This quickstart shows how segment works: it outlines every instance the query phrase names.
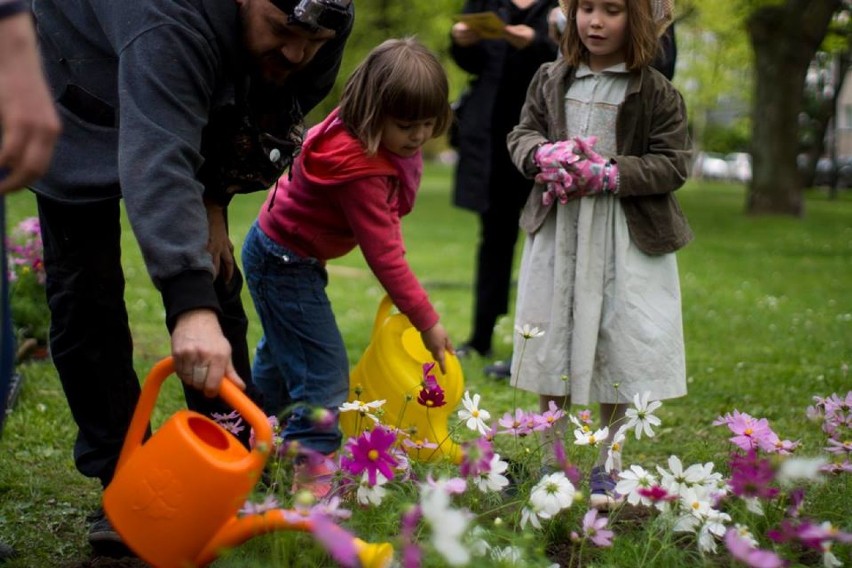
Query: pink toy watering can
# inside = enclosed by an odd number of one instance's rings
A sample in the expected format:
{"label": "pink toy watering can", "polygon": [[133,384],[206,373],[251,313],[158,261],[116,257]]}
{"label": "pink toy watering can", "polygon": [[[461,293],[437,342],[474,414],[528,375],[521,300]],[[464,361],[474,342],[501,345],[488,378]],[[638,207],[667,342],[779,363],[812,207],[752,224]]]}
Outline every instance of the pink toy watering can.
{"label": "pink toy watering can", "polygon": [[[263,470],[272,446],[272,430],[264,413],[228,379],[222,381],[220,397],[241,414],[255,432],[255,447],[251,452],[214,421],[199,413],[184,409],[175,413],[143,444],[143,440],[158,393],[164,380],[174,372],[172,358],[166,358],[155,365],[146,379],[122,450],[114,478],[104,493],[104,508],[108,518],[125,543],[142,559],[158,568],[182,568],[208,565],[223,550],[234,547],[252,537],[275,530],[313,531],[311,520],[280,509],[254,515],[236,517]],[[354,544],[362,566],[379,568],[389,565],[394,551],[389,543],[371,544],[355,539]]]}
{"label": "pink toy watering can", "polygon": [[[423,343],[419,333],[404,313],[390,314],[393,302],[386,294],[380,303],[375,319],[370,343],[350,375],[350,402],[357,399],[365,403],[375,400],[385,400],[383,422],[409,432],[414,440],[426,439],[440,446],[435,450],[408,449],[409,457],[420,460],[438,460],[448,458],[457,464],[461,458],[460,448],[450,438],[448,421],[451,417],[464,392],[464,379],[460,362],[454,354],[447,352],[445,356],[446,373],[442,373],[436,364],[433,371],[444,391],[446,404],[439,408],[426,408],[415,402],[423,382],[423,364],[433,361],[432,356]],[[340,414],[341,428],[346,436],[357,436],[366,425],[354,411]],[[360,389],[360,394],[355,394],[356,388]]]}

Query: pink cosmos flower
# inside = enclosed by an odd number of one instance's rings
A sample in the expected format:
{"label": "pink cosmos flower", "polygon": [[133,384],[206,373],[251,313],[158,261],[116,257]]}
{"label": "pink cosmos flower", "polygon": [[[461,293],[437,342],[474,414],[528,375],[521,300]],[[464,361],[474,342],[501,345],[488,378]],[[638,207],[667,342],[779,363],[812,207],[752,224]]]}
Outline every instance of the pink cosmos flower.
{"label": "pink cosmos flower", "polygon": [[498,421],[498,425],[503,429],[498,432],[500,434],[511,434],[520,437],[525,436],[531,432],[531,430],[527,424],[527,415],[521,408],[516,408],[514,414],[507,412]]}
{"label": "pink cosmos flower", "polygon": [[608,547],[612,545],[612,539],[614,536],[614,532],[606,528],[608,521],[608,517],[602,517],[598,518],[598,510],[593,508],[584,515],[582,525],[584,536],[592,541],[596,545],[600,547]]}
{"label": "pink cosmos flower", "polygon": [[394,479],[394,472],[393,468],[398,462],[389,451],[397,437],[382,426],[377,426],[371,431],[365,431],[356,439],[350,439],[346,446],[351,458],[345,454],[341,459],[341,467],[354,476],[359,476],[363,471],[367,471],[370,485],[376,485],[376,472],[380,472],[388,480]]}
{"label": "pink cosmos flower", "polygon": [[214,421],[221,427],[235,436],[239,435],[245,428],[241,415],[235,410],[228,414],[212,413],[211,415]]}
{"label": "pink cosmos flower", "polygon": [[774,439],[778,438],[771,429],[766,419],[756,419],[748,414],[734,410],[732,414],[728,414],[720,417],[711,424],[716,425],[726,425],[735,435],[729,439],[734,444],[740,448],[747,451],[753,448],[762,447],[774,447]]}
{"label": "pink cosmos flower", "polygon": [[676,501],[680,498],[678,496],[670,493],[664,488],[658,485],[655,485],[650,487],[640,487],[636,490],[638,494],[646,498],[655,504],[659,503]]}
{"label": "pink cosmos flower", "polygon": [[579,421],[585,424],[590,425],[592,422],[592,415],[590,409],[585,409],[577,412],[577,417]]}
{"label": "pink cosmos flower", "polygon": [[842,441],[831,438],[827,440],[829,446],[824,449],[828,452],[838,454],[844,454],[849,455],[852,451],[852,440],[848,440]]}
{"label": "pink cosmos flower", "polygon": [[415,505],[402,514],[400,526],[400,538],[403,544],[402,563],[403,568],[420,568],[422,561],[422,551],[420,547],[416,542],[415,537],[416,530],[422,517],[422,511],[419,505]]}
{"label": "pink cosmos flower", "polygon": [[321,544],[333,559],[341,566],[348,568],[357,568],[361,566],[354,540],[354,536],[322,514],[311,514],[312,533],[316,541]]}
{"label": "pink cosmos flower", "polygon": [[556,422],[565,416],[564,410],[558,408],[554,401],[549,401],[549,406],[548,410],[540,415],[534,415],[534,421],[535,425],[533,428],[534,431],[540,431],[552,428]]}
{"label": "pink cosmos flower", "polygon": [[782,559],[773,552],[756,548],[752,546],[748,540],[740,536],[735,528],[729,528],[724,537],[726,547],[735,559],[753,568],[780,568],[787,565],[787,562]]}

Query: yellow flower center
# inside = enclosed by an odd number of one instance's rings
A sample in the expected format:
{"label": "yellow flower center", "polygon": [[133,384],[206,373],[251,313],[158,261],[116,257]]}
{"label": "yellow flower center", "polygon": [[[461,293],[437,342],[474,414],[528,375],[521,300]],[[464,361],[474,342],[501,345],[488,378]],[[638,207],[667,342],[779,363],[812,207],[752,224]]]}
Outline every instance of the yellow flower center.
{"label": "yellow flower center", "polygon": [[426,402],[426,406],[432,406],[434,405],[434,401],[430,399],[427,399]]}
{"label": "yellow flower center", "polygon": [[693,509],[698,510],[700,506],[700,503],[696,501],[692,503],[691,506]]}
{"label": "yellow flower center", "polygon": [[476,409],[471,412],[472,417],[477,418],[478,418],[480,413],[479,413],[478,409]]}
{"label": "yellow flower center", "polygon": [[620,451],[620,444],[616,443],[613,443],[611,447],[612,451],[616,452]]}
{"label": "yellow flower center", "polygon": [[591,435],[589,438],[589,442],[590,444],[594,444],[596,443],[596,439],[594,435]]}
{"label": "yellow flower center", "polygon": [[375,461],[379,458],[379,453],[376,449],[372,449],[368,452],[367,456],[371,461]]}
{"label": "yellow flower center", "polygon": [[753,433],[753,429],[751,428],[746,428],[744,432],[745,435],[747,436],[751,436]]}

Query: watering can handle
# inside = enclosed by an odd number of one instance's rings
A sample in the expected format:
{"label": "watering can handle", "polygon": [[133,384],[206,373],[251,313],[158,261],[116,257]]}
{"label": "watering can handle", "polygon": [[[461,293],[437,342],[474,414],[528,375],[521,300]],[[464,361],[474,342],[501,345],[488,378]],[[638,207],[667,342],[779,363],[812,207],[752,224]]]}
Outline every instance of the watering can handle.
{"label": "watering can handle", "polygon": [[374,322],[371,339],[376,338],[382,325],[388,317],[394,304],[389,295],[385,294],[378,308]]}
{"label": "watering can handle", "polygon": [[[141,445],[149,423],[152,411],[161,387],[166,378],[174,373],[174,366],[172,357],[166,357],[158,362],[151,370],[145,380],[120,456],[116,470],[120,469],[127,459]],[[225,377],[221,384],[219,396],[233,408],[239,412],[242,416],[253,428],[255,433],[255,452],[268,453],[272,447],[272,430],[265,414],[232,382]]]}

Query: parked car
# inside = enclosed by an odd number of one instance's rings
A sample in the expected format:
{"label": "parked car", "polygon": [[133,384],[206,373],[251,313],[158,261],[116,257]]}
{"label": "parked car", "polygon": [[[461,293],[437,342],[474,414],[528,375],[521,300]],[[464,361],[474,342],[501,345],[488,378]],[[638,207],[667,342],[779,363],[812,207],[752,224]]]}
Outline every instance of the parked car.
{"label": "parked car", "polygon": [[724,180],[728,179],[729,173],[729,168],[727,163],[721,154],[701,151],[697,153],[693,165],[692,175],[697,178],[715,180]]}
{"label": "parked car", "polygon": [[725,155],[725,160],[728,167],[728,179],[742,183],[750,183],[752,176],[752,164],[750,154],[742,152],[736,152]]}
{"label": "parked car", "polygon": [[[818,160],[815,167],[813,183],[813,187],[831,187],[836,178],[837,187],[842,188],[848,188],[852,187],[852,157],[847,156],[845,157],[839,157],[834,161],[829,157],[823,157]],[[800,172],[804,173],[807,157],[801,154],[797,160]]]}

